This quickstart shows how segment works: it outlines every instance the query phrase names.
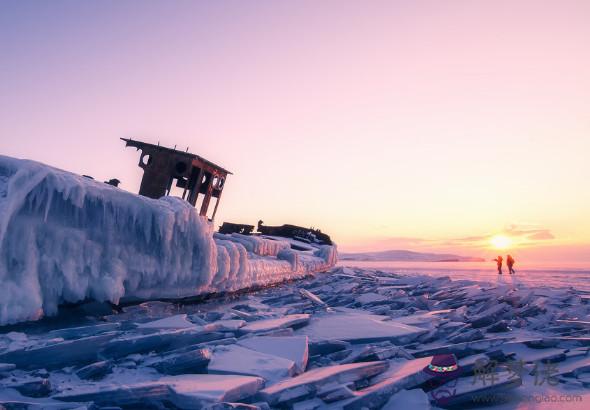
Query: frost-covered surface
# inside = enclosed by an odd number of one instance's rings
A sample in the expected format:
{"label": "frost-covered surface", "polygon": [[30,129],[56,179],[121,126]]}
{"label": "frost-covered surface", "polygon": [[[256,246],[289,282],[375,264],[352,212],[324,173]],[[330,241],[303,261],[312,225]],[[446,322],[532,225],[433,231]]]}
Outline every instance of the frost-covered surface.
{"label": "frost-covered surface", "polygon": [[[240,409],[292,408],[371,409],[422,409],[447,407],[509,409],[586,409],[590,394],[590,304],[584,291],[541,287],[494,285],[425,276],[406,276],[374,270],[339,268],[327,273],[247,294],[218,297],[202,303],[186,304],[152,301],[125,307],[119,312],[101,310],[104,306],[93,304],[71,307],[53,320],[26,324],[0,331],[0,404],[10,408],[26,408],[25,402],[41,408],[94,408],[113,405],[124,408]],[[454,353],[462,370],[459,377],[440,386],[424,369],[438,353]]]}
{"label": "frost-covered surface", "polygon": [[289,242],[250,236],[213,234],[213,227],[188,204],[178,198],[166,197],[157,200],[141,197],[108,185],[35,162],[0,156],[0,324],[31,320],[56,313],[59,305],[65,302],[77,302],[87,299],[117,303],[123,298],[177,298],[214,292],[229,291],[281,281],[328,269],[336,263],[336,247],[326,246],[302,252],[291,250]]}

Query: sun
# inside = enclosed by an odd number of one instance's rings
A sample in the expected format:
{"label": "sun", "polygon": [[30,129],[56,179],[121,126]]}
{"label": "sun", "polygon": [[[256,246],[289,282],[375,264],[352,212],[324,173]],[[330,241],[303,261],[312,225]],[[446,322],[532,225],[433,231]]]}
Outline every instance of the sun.
{"label": "sun", "polygon": [[499,249],[504,249],[509,248],[512,244],[512,240],[508,237],[504,235],[496,235],[492,237],[491,236],[490,243],[494,248]]}

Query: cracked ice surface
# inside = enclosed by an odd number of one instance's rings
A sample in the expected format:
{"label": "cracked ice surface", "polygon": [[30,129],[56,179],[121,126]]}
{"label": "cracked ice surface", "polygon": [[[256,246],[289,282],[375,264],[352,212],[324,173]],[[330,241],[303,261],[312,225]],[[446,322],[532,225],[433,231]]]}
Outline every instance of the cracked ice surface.
{"label": "cracked ice surface", "polygon": [[336,263],[336,248],[332,246],[317,247],[305,252],[292,251],[288,242],[238,235],[214,235],[212,226],[187,203],[177,198],[166,197],[156,200],[135,195],[106,184],[56,169],[36,162],[0,156],[0,305],[0,325],[36,319],[56,313],[60,304],[88,299],[118,303],[122,299],[178,298],[214,292],[230,291],[277,282],[328,269]]}
{"label": "cracked ice surface", "polygon": [[[10,408],[96,408],[103,405],[130,408],[230,409],[309,408],[359,409],[400,408],[426,409],[459,405],[463,408],[483,408],[475,399],[494,393],[503,400],[494,409],[543,408],[585,409],[590,398],[590,339],[586,325],[590,307],[582,291],[522,286],[514,289],[424,276],[406,276],[371,270],[339,268],[331,272],[242,295],[219,296],[200,303],[146,302],[109,312],[71,307],[53,320],[0,329],[0,404]],[[455,353],[461,370],[459,378],[440,385],[424,369],[436,354]],[[565,403],[546,403],[529,400],[568,394],[582,399]],[[492,373],[478,374],[480,363],[495,364]],[[82,309],[82,319],[72,322],[78,309]]]}

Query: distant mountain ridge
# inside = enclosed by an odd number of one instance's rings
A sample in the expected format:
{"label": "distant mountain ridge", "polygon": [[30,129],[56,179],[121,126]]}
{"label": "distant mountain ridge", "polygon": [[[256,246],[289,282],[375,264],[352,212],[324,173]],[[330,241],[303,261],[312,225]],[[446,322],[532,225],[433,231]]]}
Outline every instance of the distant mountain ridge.
{"label": "distant mountain ridge", "polygon": [[403,250],[385,250],[387,251],[371,252],[345,253],[339,253],[339,260],[345,260],[368,261],[410,261],[433,262],[479,262],[486,260],[484,258],[464,256],[449,254],[425,253]]}

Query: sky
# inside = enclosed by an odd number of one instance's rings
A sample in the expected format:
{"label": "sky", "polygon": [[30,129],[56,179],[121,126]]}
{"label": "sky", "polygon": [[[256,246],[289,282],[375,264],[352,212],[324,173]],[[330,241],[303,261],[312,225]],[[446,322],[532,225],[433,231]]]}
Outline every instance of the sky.
{"label": "sky", "polygon": [[474,256],[495,254],[498,236],[508,239],[507,249],[524,258],[557,261],[590,261],[590,74],[590,1],[323,1],[50,1],[5,1],[0,2],[0,154],[35,160],[102,180],[118,177],[122,188],[137,193],[141,177],[136,150],[124,148],[120,136],[189,150],[231,170],[215,222],[255,223],[262,218],[267,225],[290,223],[317,227],[330,234],[343,251],[402,249],[451,252]]}

